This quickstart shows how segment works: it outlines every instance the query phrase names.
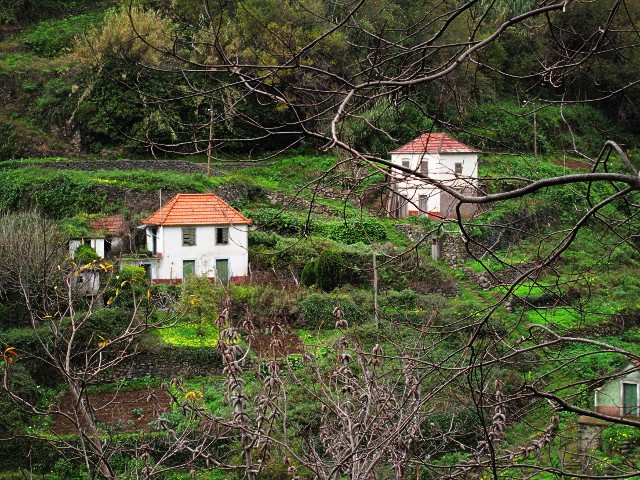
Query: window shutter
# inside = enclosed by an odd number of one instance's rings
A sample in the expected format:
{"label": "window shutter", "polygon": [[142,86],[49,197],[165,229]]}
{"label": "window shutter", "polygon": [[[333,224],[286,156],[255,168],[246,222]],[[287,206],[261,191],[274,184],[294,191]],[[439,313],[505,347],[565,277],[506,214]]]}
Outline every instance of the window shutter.
{"label": "window shutter", "polygon": [[195,227],[186,227],[182,229],[183,242],[183,246],[191,246],[196,245],[195,231]]}

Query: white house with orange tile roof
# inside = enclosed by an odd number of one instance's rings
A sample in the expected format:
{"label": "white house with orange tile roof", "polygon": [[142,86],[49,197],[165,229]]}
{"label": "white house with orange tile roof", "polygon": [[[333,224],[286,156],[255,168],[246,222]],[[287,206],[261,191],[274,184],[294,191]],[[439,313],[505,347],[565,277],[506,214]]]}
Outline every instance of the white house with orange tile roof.
{"label": "white house with orange tile roof", "polygon": [[241,282],[248,276],[248,228],[251,221],[214,194],[178,194],[155,213],[142,221],[146,231],[147,247],[153,254],[152,260],[144,265],[149,271],[151,279],[157,283],[181,283],[187,275],[192,274],[208,276],[211,280]]}
{"label": "white house with orange tile roof", "polygon": [[[403,172],[394,171],[393,187],[395,194],[390,211],[391,216],[404,217],[408,215],[427,215],[433,218],[447,218],[455,216],[455,202],[453,197],[435,186],[418,177],[416,173],[465,193],[475,193],[477,187],[478,169],[478,151],[443,133],[426,133],[405,145],[391,152],[391,162],[404,168]],[[462,215],[471,216],[475,210],[467,205]]]}

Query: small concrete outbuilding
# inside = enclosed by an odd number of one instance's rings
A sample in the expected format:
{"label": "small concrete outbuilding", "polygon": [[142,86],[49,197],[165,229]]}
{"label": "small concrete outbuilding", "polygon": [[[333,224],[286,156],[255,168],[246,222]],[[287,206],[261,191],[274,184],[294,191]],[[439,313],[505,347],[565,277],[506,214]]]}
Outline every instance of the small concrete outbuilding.
{"label": "small concrete outbuilding", "polygon": [[[631,362],[626,368],[595,390],[594,395],[594,409],[598,413],[612,417],[640,417],[640,365]],[[579,446],[582,451],[587,451],[600,449],[602,445],[601,434],[604,429],[608,428],[612,424],[604,420],[586,416],[581,416],[578,421],[579,439]]]}
{"label": "small concrete outbuilding", "polygon": [[634,364],[630,364],[619,374],[614,378],[608,381],[603,385],[595,390],[594,401],[594,406],[597,412],[611,416],[638,416],[639,412],[640,398],[640,373],[639,366]]}
{"label": "small concrete outbuilding", "polygon": [[[75,258],[76,252],[81,245],[86,245],[92,248],[100,259],[106,259],[118,257],[122,252],[123,244],[126,233],[125,223],[124,218],[118,215],[112,216],[93,217],[87,220],[90,230],[90,234],[83,238],[78,238],[70,240],[69,245],[69,254],[71,258]],[[100,268],[96,266],[89,266],[84,268],[76,277],[76,285],[80,293],[87,295],[95,295],[99,293],[101,285],[101,281]]]}

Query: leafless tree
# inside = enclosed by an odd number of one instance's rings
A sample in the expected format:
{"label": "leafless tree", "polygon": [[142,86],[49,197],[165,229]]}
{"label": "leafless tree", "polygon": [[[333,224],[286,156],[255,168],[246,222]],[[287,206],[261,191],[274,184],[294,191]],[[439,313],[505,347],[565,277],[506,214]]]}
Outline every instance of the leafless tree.
{"label": "leafless tree", "polygon": [[[500,232],[538,235],[539,257],[508,280],[501,279],[490,262],[512,266],[495,254],[497,239],[486,240],[472,232],[482,221],[466,222],[460,215],[446,226],[458,228],[470,254],[481,261],[494,283],[504,283],[504,293],[457,316],[445,319],[427,315],[418,326],[394,324],[376,333],[376,341],[366,341],[353,326],[358,321],[336,313],[337,326],[346,332],[336,345],[327,346],[335,362],[322,362],[320,352],[308,352],[300,371],[276,354],[277,334],[272,356],[249,363],[251,342],[244,348],[237,341],[241,332],[256,333],[248,318],[243,326],[231,326],[228,303],[219,320],[224,371],[232,412],[230,418],[216,418],[197,402],[197,393],[179,390],[174,399],[203,434],[188,436],[163,423],[175,450],[189,451],[194,472],[213,466],[243,470],[248,479],[260,478],[282,452],[292,478],[474,478],[510,476],[529,478],[541,472],[585,478],[601,476],[584,461],[579,469],[568,469],[555,450],[566,434],[561,421],[565,412],[640,428],[636,419],[606,415],[586,406],[584,396],[611,375],[585,375],[579,367],[589,359],[611,354],[630,362],[640,360],[637,353],[527,318],[521,309],[499,328],[492,322],[498,310],[523,300],[516,290],[527,281],[538,282],[539,276],[553,271],[581,233],[597,223],[612,250],[623,244],[637,252],[638,173],[624,149],[611,140],[589,161],[591,171],[531,179],[516,173],[510,178],[488,179],[484,194],[466,194],[414,171],[390,163],[377,152],[361,151],[350,130],[358,122],[380,135],[392,137],[370,114],[374,107],[393,109],[412,104],[440,126],[452,125],[439,113],[443,102],[460,102],[462,110],[469,99],[454,86],[465,73],[493,67],[481,56],[514,27],[534,26],[548,29],[552,48],[534,70],[524,73],[503,72],[509,79],[536,79],[551,86],[547,91],[532,86],[538,105],[581,102],[611,97],[634,87],[638,79],[593,95],[570,95],[570,89],[555,90],[575,78],[575,71],[613,53],[631,56],[637,44],[636,20],[623,0],[595,1],[606,14],[604,23],[585,35],[563,29],[563,18],[581,3],[576,1],[514,2],[514,9],[499,10],[499,2],[433,3],[412,23],[387,29],[382,14],[388,4],[362,0],[351,3],[335,3],[330,13],[324,4],[293,2],[317,26],[310,38],[287,32],[246,2],[234,4],[246,14],[235,43],[228,35],[230,14],[223,3],[202,2],[206,28],[175,39],[172,48],[156,44],[141,34],[137,38],[167,60],[161,63],[136,59],[138,68],[182,79],[175,96],[161,99],[139,89],[141,85],[124,81],[162,114],[173,103],[213,99],[223,104],[222,113],[184,122],[166,117],[173,131],[189,132],[179,141],[161,142],[149,136],[139,139],[157,152],[211,152],[212,141],[219,147],[231,142],[272,142],[283,149],[304,139],[324,150],[339,151],[346,161],[367,166],[388,176],[412,175],[449,193],[458,203],[483,205],[534,200],[545,191],[567,187],[576,198],[576,216],[570,229],[552,232],[519,232],[520,224],[489,225]],[[115,476],[85,400],[87,379],[130,354],[127,342],[144,328],[136,314],[120,337],[83,353],[84,367],[77,372],[72,361],[74,325],[82,326],[87,317],[74,310],[71,279],[55,297],[60,300],[58,318],[46,319],[61,342],[45,348],[47,359],[61,371],[77,405],[74,421],[84,441],[88,465],[106,479]],[[296,425],[292,418],[290,393],[296,385],[319,406],[314,418]],[[236,462],[221,461],[208,450],[220,438],[237,440],[242,459]],[[241,108],[248,100],[283,114],[276,123],[262,123]],[[507,439],[508,427],[516,421],[529,421],[538,435]],[[350,45],[340,66],[326,62],[324,49]],[[639,474],[636,464],[617,466],[609,476],[629,479]],[[163,473],[162,462],[147,456],[146,477]],[[246,392],[245,378],[255,366],[259,393]],[[472,413],[477,429],[460,425],[461,411]],[[420,105],[427,93],[439,99],[427,108]],[[117,345],[124,346],[124,354],[106,355]],[[62,319],[72,325],[70,338],[62,327]],[[432,421],[444,413],[450,414],[443,423]],[[513,334],[526,325],[525,333],[515,340]],[[572,345],[586,346],[581,350],[565,349]],[[33,324],[46,321],[34,314]],[[241,131],[234,122],[251,127]],[[614,43],[614,33],[625,39]],[[577,279],[574,285],[590,288]],[[574,141],[573,152],[582,153]]]}

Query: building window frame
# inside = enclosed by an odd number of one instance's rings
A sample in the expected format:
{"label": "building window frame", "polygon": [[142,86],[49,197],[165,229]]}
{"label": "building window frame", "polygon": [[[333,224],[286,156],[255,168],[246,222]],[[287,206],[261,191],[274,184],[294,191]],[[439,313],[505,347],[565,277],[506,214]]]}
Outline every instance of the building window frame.
{"label": "building window frame", "polygon": [[427,159],[423,159],[420,163],[419,168],[420,173],[424,175],[428,175],[429,173],[429,163]]}
{"label": "building window frame", "polygon": [[196,227],[182,227],[182,246],[196,246]]}
{"label": "building window frame", "polygon": [[[229,283],[231,276],[231,263],[229,258],[215,258],[215,276],[216,282],[225,283]],[[226,265],[225,269],[226,269],[225,275],[221,275],[222,265]]]}
{"label": "building window frame", "polygon": [[463,171],[463,162],[455,162],[454,167],[454,171],[455,175],[462,175]]}
{"label": "building window frame", "polygon": [[216,227],[215,230],[215,244],[218,245],[227,245],[229,242],[229,227]]}
{"label": "building window frame", "polygon": [[[193,274],[193,275],[197,275],[197,271],[196,260],[194,259],[183,259],[182,264],[182,280],[185,281],[187,276]],[[189,270],[187,269],[191,269],[192,271],[185,273],[185,270]],[[186,268],[187,265],[191,266],[189,267],[191,268]]]}

